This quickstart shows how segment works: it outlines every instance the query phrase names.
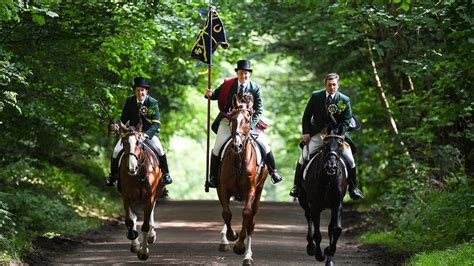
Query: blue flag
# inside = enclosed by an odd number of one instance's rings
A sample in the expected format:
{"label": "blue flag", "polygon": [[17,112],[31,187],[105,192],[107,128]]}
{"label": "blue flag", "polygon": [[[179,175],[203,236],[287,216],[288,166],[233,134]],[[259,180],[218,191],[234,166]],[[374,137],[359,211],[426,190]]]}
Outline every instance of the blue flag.
{"label": "blue flag", "polygon": [[[210,8],[208,12],[208,18],[206,23],[204,27],[199,34],[193,47],[191,53],[191,57],[197,59],[206,64],[210,64],[211,60],[212,54],[220,44],[224,48],[228,47],[224,25],[219,17],[217,12],[214,8]],[[211,36],[212,38],[212,52],[211,49]],[[211,20],[212,22],[212,32],[211,29]]]}

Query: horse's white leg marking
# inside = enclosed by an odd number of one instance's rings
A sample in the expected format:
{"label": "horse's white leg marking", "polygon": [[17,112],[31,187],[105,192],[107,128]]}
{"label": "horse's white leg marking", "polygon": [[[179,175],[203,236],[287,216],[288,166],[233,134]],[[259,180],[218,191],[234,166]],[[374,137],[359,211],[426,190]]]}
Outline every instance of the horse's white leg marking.
{"label": "horse's white leg marking", "polygon": [[149,224],[151,229],[155,228],[154,217],[154,210],[156,202],[155,202],[152,207],[152,210],[150,214]]}
{"label": "horse's white leg marking", "polygon": [[224,224],[222,229],[220,233],[220,244],[223,245],[228,245],[229,243],[226,236],[227,228],[226,224]]}
{"label": "horse's white leg marking", "polygon": [[133,209],[132,210],[130,214],[130,219],[133,221],[133,225],[132,230],[136,231],[137,229],[137,217]]}
{"label": "horse's white leg marking", "polygon": [[244,256],[245,254],[244,260],[247,259],[253,260],[252,259],[251,241],[252,242],[251,240],[252,236],[247,236],[246,243],[246,250]]}
{"label": "horse's white leg marking", "polygon": [[131,250],[133,253],[137,253],[138,252],[140,243],[139,244],[139,239],[137,236],[137,238],[131,241]]}

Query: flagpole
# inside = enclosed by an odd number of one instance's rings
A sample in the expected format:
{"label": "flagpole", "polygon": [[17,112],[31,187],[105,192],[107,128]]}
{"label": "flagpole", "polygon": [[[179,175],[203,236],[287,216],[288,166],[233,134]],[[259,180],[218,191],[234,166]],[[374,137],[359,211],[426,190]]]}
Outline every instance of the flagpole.
{"label": "flagpole", "polygon": [[[207,106],[207,138],[206,161],[206,173],[205,192],[209,192],[209,182],[210,178],[209,173],[210,146],[210,115],[211,101],[210,97],[208,97]],[[212,65],[212,36],[213,28],[212,24],[213,16],[212,11],[213,13],[212,6],[212,0],[209,0],[209,8],[208,12],[209,26],[209,37],[210,53],[208,54],[209,58],[208,71],[208,91],[211,91]]]}

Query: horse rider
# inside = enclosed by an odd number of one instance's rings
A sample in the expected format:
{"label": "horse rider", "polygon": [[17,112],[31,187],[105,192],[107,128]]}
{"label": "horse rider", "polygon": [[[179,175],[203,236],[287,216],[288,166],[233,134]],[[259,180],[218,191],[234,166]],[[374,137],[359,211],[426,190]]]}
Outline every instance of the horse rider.
{"label": "horse rider", "polygon": [[[313,154],[315,151],[323,146],[323,140],[325,135],[331,132],[331,129],[337,129],[339,135],[345,134],[345,143],[342,156],[348,164],[347,170],[348,170],[349,187],[348,191],[351,199],[356,200],[363,197],[362,193],[356,188],[356,167],[353,155],[349,143],[351,140],[347,132],[351,123],[352,115],[350,100],[347,96],[339,92],[339,75],[335,73],[328,73],[325,79],[325,90],[318,91],[313,93],[305,109],[302,120],[302,138],[305,144],[308,145],[308,155]],[[294,185],[289,194],[293,197],[297,197],[299,193],[299,186],[303,179],[304,164],[305,164],[303,152],[297,163],[295,172]],[[328,110],[328,106],[337,107],[333,116],[337,124],[333,123]]]}
{"label": "horse rider", "polygon": [[211,155],[210,174],[210,178],[207,185],[213,188],[217,188],[218,175],[220,160],[219,154],[222,147],[231,136],[230,121],[222,114],[229,112],[232,106],[232,102],[233,96],[239,93],[250,93],[253,97],[254,101],[253,110],[253,114],[251,124],[251,133],[258,135],[257,140],[264,148],[266,155],[264,159],[271,175],[272,182],[275,184],[282,181],[282,177],[277,170],[274,158],[272,151],[267,142],[263,133],[258,134],[257,123],[262,126],[261,130],[265,125],[264,121],[259,123],[263,110],[263,104],[260,91],[260,85],[250,79],[252,69],[249,60],[238,60],[235,70],[237,77],[228,79],[215,90],[207,90],[204,97],[214,100],[218,100],[218,103],[220,111],[212,125],[212,129],[217,135]]}
{"label": "horse rider", "polygon": [[[127,130],[126,122],[131,126],[137,127],[141,119],[145,140],[145,143],[153,149],[159,161],[160,167],[163,173],[162,179],[165,184],[172,184],[172,179],[169,173],[166,155],[158,136],[160,125],[160,117],[158,101],[148,94],[150,87],[148,79],[143,77],[136,77],[133,84],[134,94],[128,97],[125,102],[120,119],[120,124],[110,123],[110,130],[116,131],[120,128]],[[111,172],[106,181],[106,186],[112,186],[118,178],[118,172],[119,155],[123,148],[121,140],[119,140],[114,148],[111,161]]]}

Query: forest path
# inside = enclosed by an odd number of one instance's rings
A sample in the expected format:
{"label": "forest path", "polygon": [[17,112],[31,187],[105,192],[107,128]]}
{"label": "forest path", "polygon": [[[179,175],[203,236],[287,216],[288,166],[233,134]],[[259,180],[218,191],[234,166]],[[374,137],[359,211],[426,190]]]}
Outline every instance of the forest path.
{"label": "forest path", "polygon": [[[145,264],[167,265],[171,264],[186,265],[238,265],[242,263],[243,256],[237,255],[232,251],[222,252],[218,251],[219,233],[222,227],[221,208],[219,201],[160,201],[155,210],[155,217],[157,241],[150,246],[150,256]],[[316,261],[314,257],[306,255],[306,223],[303,212],[298,203],[282,202],[261,202],[253,237],[252,250],[255,265],[325,265]],[[130,252],[130,243],[125,236],[126,230],[123,220],[106,225],[99,230],[86,233],[77,239],[69,240],[59,239],[36,243],[40,255],[29,263],[68,264],[114,264],[123,265],[144,263],[139,261],[136,255]],[[395,265],[391,258],[386,256],[381,248],[365,245],[356,242],[354,228],[360,226],[358,215],[355,211],[346,210],[343,216],[343,224],[344,230],[338,242],[335,262],[339,265]],[[233,223],[234,230],[240,230],[241,224],[242,203],[232,201]],[[321,226],[323,236],[322,249],[328,245],[327,228],[329,221],[329,211],[323,211]]]}

